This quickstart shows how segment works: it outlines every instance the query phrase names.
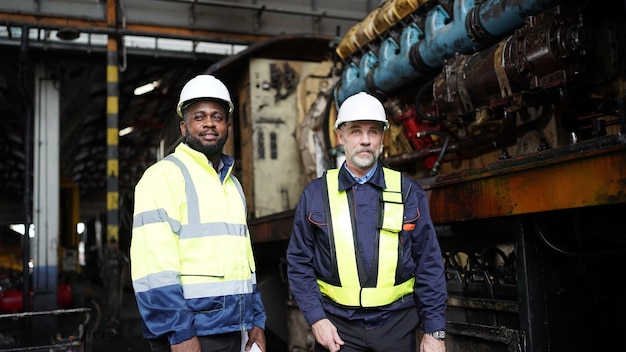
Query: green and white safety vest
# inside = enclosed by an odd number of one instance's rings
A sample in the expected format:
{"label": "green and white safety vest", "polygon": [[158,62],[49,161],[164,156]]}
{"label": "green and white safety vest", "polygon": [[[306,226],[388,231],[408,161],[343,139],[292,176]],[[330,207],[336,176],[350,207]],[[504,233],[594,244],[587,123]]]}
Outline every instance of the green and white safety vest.
{"label": "green and white safety vest", "polygon": [[379,260],[376,280],[367,280],[375,282],[375,287],[363,287],[358,275],[356,254],[357,248],[348,201],[346,190],[338,191],[338,169],[328,170],[325,174],[329,208],[327,209],[328,229],[331,245],[334,244],[335,258],[339,276],[339,285],[334,285],[319,278],[317,280],[321,293],[340,305],[359,307],[373,307],[386,305],[394,302],[406,295],[413,293],[415,277],[400,283],[396,283],[396,272],[401,264],[399,236],[403,226],[404,206],[401,189],[402,185],[402,173],[383,167],[386,187],[382,192],[381,198],[382,216],[379,226],[378,256]]}

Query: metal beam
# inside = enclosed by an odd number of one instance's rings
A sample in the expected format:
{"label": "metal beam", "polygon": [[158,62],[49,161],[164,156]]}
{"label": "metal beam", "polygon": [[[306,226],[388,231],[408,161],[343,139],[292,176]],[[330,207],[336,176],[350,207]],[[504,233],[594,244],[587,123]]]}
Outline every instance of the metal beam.
{"label": "metal beam", "polygon": [[122,28],[109,27],[106,20],[90,20],[71,18],[52,16],[42,16],[23,14],[19,14],[4,12],[0,12],[0,22],[7,26],[14,27],[20,27],[25,25],[30,28],[34,28],[55,30],[66,27],[72,27],[83,33],[90,33],[122,36],[129,35],[202,41],[207,41],[219,43],[227,43],[248,44],[270,38],[270,35],[239,33],[235,33],[223,31],[215,31],[178,27],[128,23]]}
{"label": "metal beam", "polygon": [[508,160],[497,161],[482,167],[420,181],[428,196],[432,220],[438,224],[467,219],[486,218],[533,213],[546,211],[626,202],[626,137],[622,135],[613,135],[549,150]]}
{"label": "metal beam", "polygon": [[[272,7],[262,4],[254,4],[238,3],[227,1],[200,0],[193,3],[196,5],[200,5],[225,8],[250,10],[258,12],[269,12],[282,14],[324,18],[354,21],[360,21],[364,18],[361,16],[351,16],[332,13],[325,11],[307,10],[289,9],[277,7]],[[163,1],[189,4],[189,1],[185,0],[161,0]]]}
{"label": "metal beam", "polygon": [[0,9],[0,23],[9,26],[27,25],[32,28],[56,30],[63,28],[72,28],[84,33],[94,33],[119,36],[130,35],[217,42],[222,43],[247,45],[279,35],[290,33],[325,35],[339,35],[346,32],[369,14],[371,0],[366,1],[356,0],[338,2],[333,0],[317,1],[311,5],[282,0],[246,1],[186,0],[134,0],[116,1],[115,6],[117,17],[114,27],[108,26],[106,1],[61,0],[52,0],[41,2],[34,0],[5,0],[5,4]]}

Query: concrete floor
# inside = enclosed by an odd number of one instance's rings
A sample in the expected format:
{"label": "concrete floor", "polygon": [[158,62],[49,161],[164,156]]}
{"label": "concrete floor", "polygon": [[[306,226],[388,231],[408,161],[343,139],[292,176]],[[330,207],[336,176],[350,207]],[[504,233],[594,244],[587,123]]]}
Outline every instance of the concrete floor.
{"label": "concrete floor", "polygon": [[[142,337],[141,320],[137,307],[134,295],[131,288],[127,287],[123,292],[121,304],[120,304],[118,324],[116,324],[115,329],[107,329],[106,318],[104,318],[101,327],[94,334],[92,338],[91,352],[150,352],[149,343]],[[87,347],[85,352],[89,352],[89,346],[85,346]],[[104,312],[107,308],[102,308]],[[101,315],[105,317],[106,313]]]}
{"label": "concrete floor", "polygon": [[110,323],[111,319],[107,319],[107,302],[101,298],[105,296],[101,287],[92,286],[88,288],[90,298],[84,300],[75,299],[74,304],[69,307],[46,309],[36,309],[32,307],[30,313],[0,313],[0,351],[77,351],[82,350],[86,352],[150,352],[148,343],[142,336],[140,318],[132,290],[126,288],[123,292],[116,323]]}
{"label": "concrete floor", "polygon": [[[112,295],[106,292],[105,288],[97,284],[86,284],[82,286],[73,287],[73,292],[85,292],[84,295],[77,294],[71,307],[55,310],[63,314],[51,314],[34,318],[0,319],[0,352],[7,350],[38,352],[62,351],[105,352],[150,352],[149,343],[142,336],[141,320],[132,289],[128,283],[124,287],[119,304],[106,300]],[[284,352],[286,348],[283,341],[285,336],[277,336],[268,330],[265,335],[271,352]],[[277,305],[270,300],[266,300],[266,310],[282,312]],[[76,342],[81,328],[84,332],[80,343]],[[272,294],[267,293],[266,297],[281,296],[276,293]],[[70,347],[61,345],[72,343],[77,344]],[[108,318],[116,315],[116,319]]]}
{"label": "concrete floor", "polygon": [[137,337],[133,338],[113,338],[107,341],[98,341],[93,344],[91,351],[96,352],[149,352],[150,350],[149,346],[146,340],[141,337]]}

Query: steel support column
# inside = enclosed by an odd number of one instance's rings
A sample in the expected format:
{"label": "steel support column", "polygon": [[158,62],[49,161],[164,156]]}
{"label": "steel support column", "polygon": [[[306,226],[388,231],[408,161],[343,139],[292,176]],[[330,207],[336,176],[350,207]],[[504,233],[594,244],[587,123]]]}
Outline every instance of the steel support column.
{"label": "steel support column", "polygon": [[547,316],[546,309],[545,288],[542,283],[543,274],[542,269],[543,264],[536,240],[531,231],[528,231],[529,225],[524,223],[520,223],[517,235],[518,245],[517,279],[518,287],[519,319],[521,330],[526,332],[526,352],[535,352],[543,351],[544,346],[548,346]]}
{"label": "steel support column", "polygon": [[[119,249],[119,162],[118,158],[119,122],[119,82],[118,51],[118,36],[114,34],[108,36],[107,49],[107,101],[106,105],[107,113],[107,206],[106,243],[103,260],[104,264],[102,276],[105,290],[104,308],[105,322],[105,333],[109,336],[116,336],[119,332],[119,312],[122,299],[122,282],[121,277],[124,260]],[[116,16],[117,12],[115,0],[107,0],[107,22],[110,29],[117,28]]]}
{"label": "steel support column", "polygon": [[[118,243],[119,239],[119,170],[118,149],[119,129],[118,125],[119,93],[118,44],[116,35],[111,35],[108,37],[107,50],[107,102],[106,106],[107,112],[107,238],[107,242],[113,242]],[[116,27],[116,11],[115,0],[107,0],[107,21],[110,27]]]}
{"label": "steel support column", "polygon": [[[57,309],[57,293],[59,225],[60,170],[59,165],[60,115],[60,93],[58,87],[58,82],[52,79],[44,64],[38,64],[35,69],[35,77],[34,170],[34,201],[33,207],[34,213],[35,235],[33,243],[34,265],[33,274],[33,311],[49,310]],[[38,331],[52,330],[56,328],[56,316],[41,317],[36,324]]]}

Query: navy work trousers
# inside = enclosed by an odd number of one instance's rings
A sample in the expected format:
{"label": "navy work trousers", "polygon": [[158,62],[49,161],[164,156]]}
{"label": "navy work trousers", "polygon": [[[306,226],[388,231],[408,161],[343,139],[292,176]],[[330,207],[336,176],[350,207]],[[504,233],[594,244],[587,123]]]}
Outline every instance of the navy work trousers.
{"label": "navy work trousers", "polygon": [[[201,352],[239,352],[241,349],[241,332],[233,332],[231,333],[207,336],[200,336],[198,337],[201,347]],[[160,339],[149,339],[150,347],[152,352],[171,352],[171,346],[166,338],[162,338]]]}
{"label": "navy work trousers", "polygon": [[[408,309],[399,312],[383,326],[375,329],[365,329],[363,325],[347,319],[327,314],[330,321],[336,326],[339,335],[345,344],[340,348],[341,352],[416,352],[416,330],[419,323],[419,317],[417,313],[417,309]],[[315,352],[323,352],[328,350],[316,343]]]}

